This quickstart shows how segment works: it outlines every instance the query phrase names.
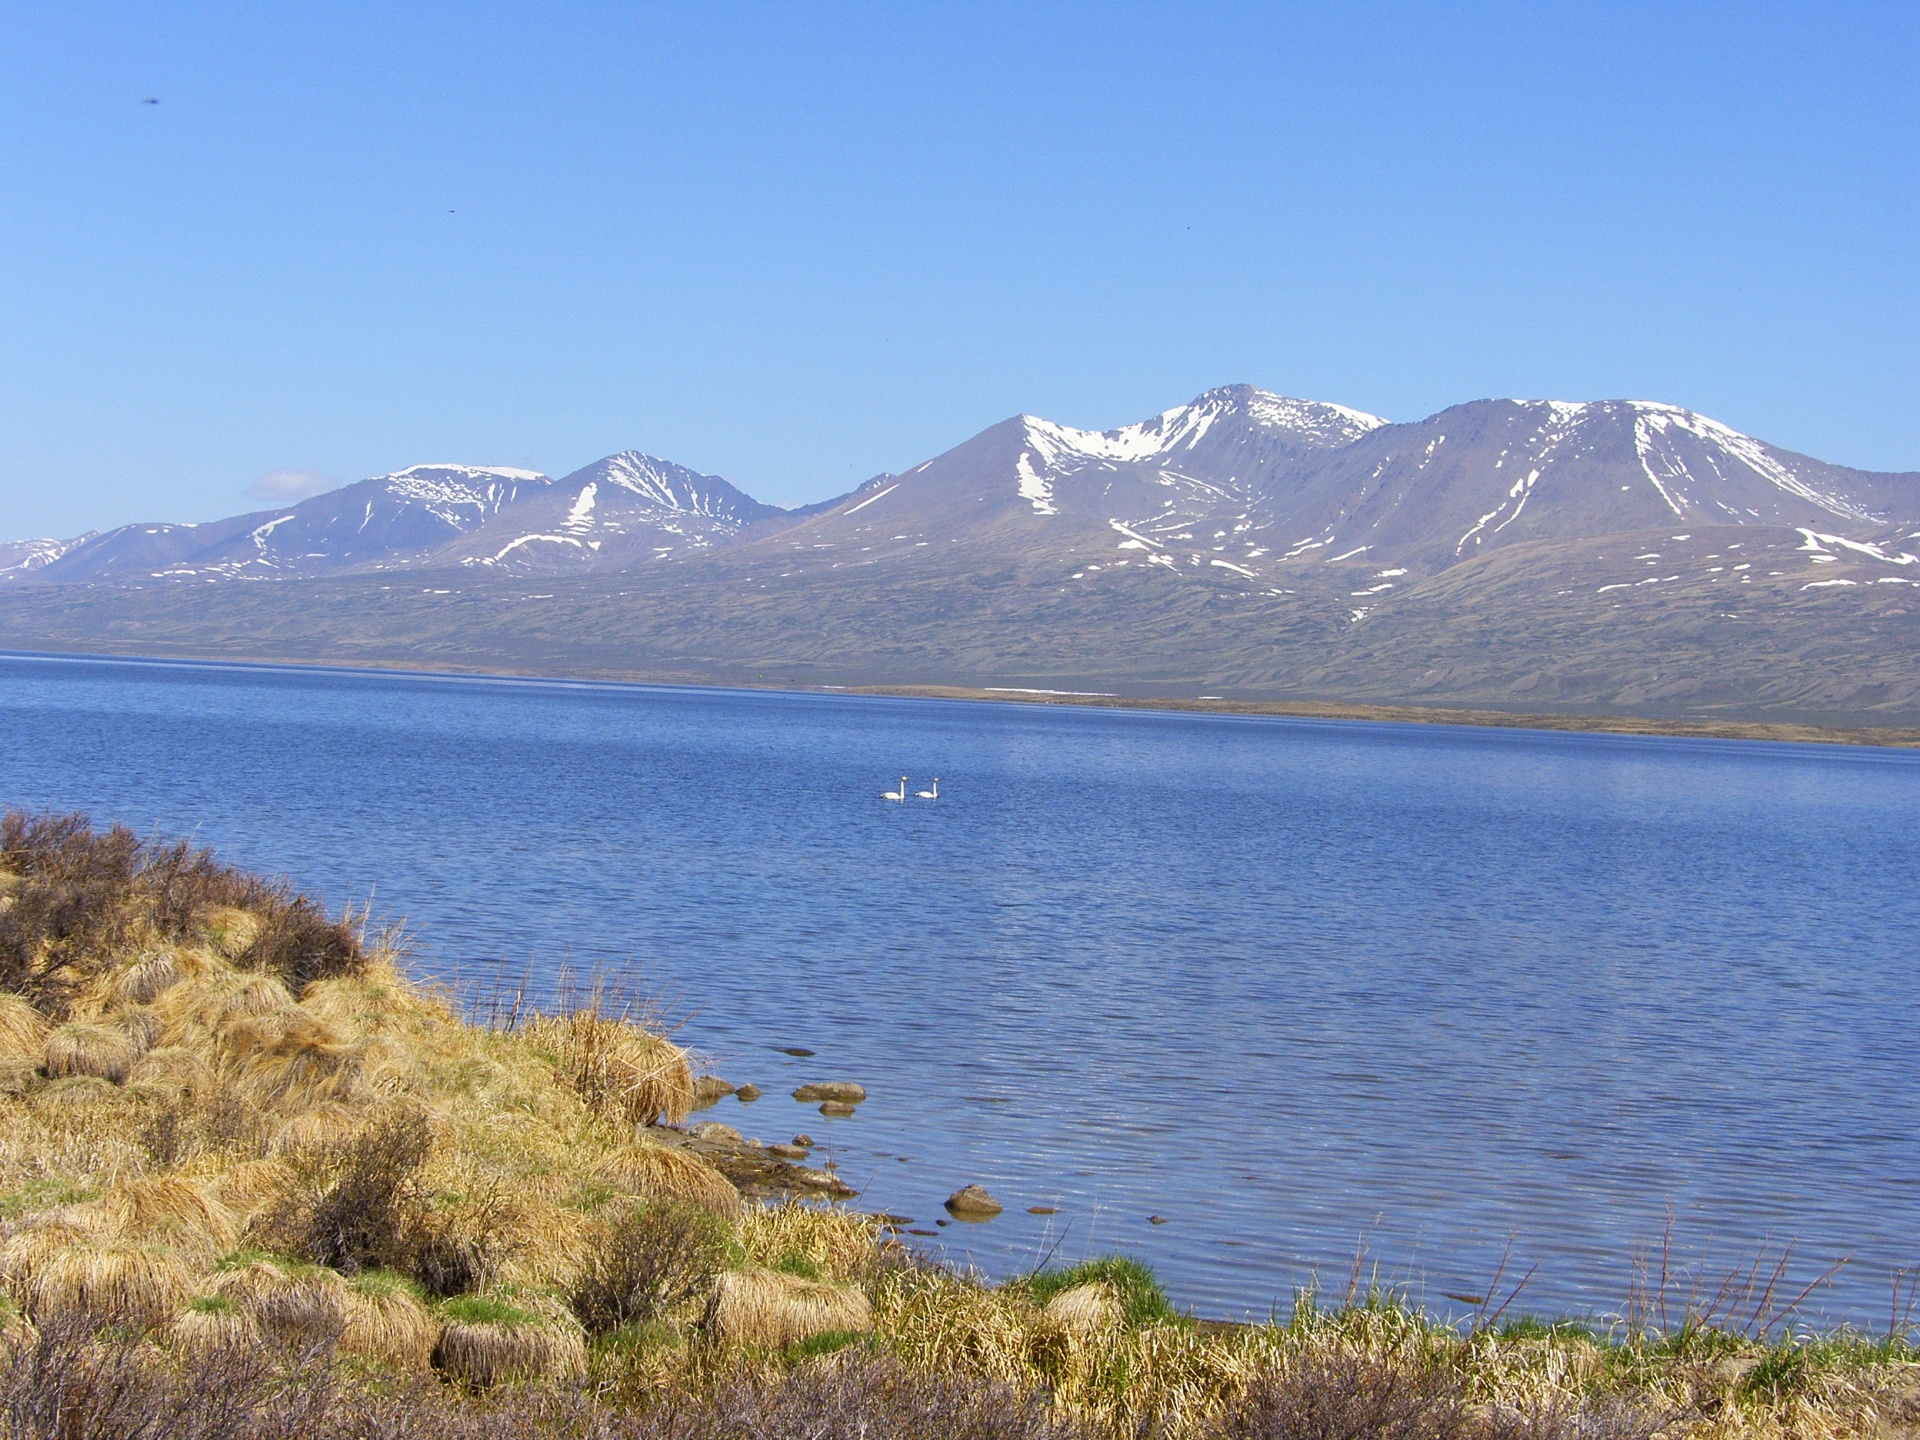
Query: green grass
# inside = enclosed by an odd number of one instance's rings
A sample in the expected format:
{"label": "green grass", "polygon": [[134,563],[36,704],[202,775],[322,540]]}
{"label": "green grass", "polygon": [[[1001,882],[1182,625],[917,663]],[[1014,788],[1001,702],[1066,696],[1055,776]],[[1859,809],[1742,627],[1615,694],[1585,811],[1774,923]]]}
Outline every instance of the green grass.
{"label": "green grass", "polygon": [[13,1220],[42,1209],[88,1202],[98,1197],[99,1190],[58,1179],[43,1178],[29,1181],[0,1195],[0,1220]]}
{"label": "green grass", "polygon": [[1043,1306],[1060,1293],[1084,1284],[1106,1282],[1112,1286],[1119,1298],[1126,1323],[1131,1326],[1170,1322],[1183,1318],[1171,1306],[1151,1269],[1140,1261],[1124,1256],[1109,1256],[1089,1260],[1065,1270],[1046,1270],[1035,1272],[1023,1281],[1034,1303]]}
{"label": "green grass", "polygon": [[538,1316],[495,1297],[470,1295],[455,1297],[442,1302],[437,1308],[443,1318],[460,1323],[511,1326],[532,1326],[540,1323]]}
{"label": "green grass", "polygon": [[1581,1339],[1597,1341],[1601,1339],[1592,1326],[1584,1322],[1568,1320],[1549,1320],[1529,1315],[1522,1315],[1503,1322],[1493,1332],[1500,1340],[1536,1340]]}
{"label": "green grass", "polygon": [[217,1295],[197,1296],[188,1302],[187,1309],[191,1312],[205,1314],[234,1314],[237,1308],[230,1298]]}
{"label": "green grass", "polygon": [[679,1348],[683,1339],[682,1333],[671,1324],[663,1321],[629,1323],[594,1339],[592,1346],[594,1354],[629,1360],[660,1350]]}
{"label": "green grass", "polygon": [[780,1272],[804,1279],[816,1281],[822,1279],[822,1271],[819,1265],[803,1253],[790,1249],[782,1255],[772,1268]]}
{"label": "green grass", "polygon": [[870,1343],[868,1336],[860,1332],[835,1330],[820,1333],[785,1348],[781,1353],[788,1361],[796,1362],[834,1353],[856,1344]]}
{"label": "green grass", "polygon": [[348,1283],[354,1291],[372,1298],[383,1298],[402,1292],[408,1293],[418,1300],[424,1297],[421,1287],[409,1278],[394,1271],[381,1269],[368,1269],[350,1277]]}

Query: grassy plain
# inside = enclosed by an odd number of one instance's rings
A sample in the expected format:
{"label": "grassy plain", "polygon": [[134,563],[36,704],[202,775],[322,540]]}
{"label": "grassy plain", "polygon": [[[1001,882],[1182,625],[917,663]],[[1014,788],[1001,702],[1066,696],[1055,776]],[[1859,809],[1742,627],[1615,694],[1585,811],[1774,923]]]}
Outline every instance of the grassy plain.
{"label": "grassy plain", "polygon": [[0,1405],[14,1436],[236,1437],[842,1437],[1300,1437],[1304,1440],[1632,1440],[1636,1437],[1870,1437],[1920,1433],[1920,1371],[1901,1316],[1884,1336],[1795,1334],[1787,1297],[1752,1283],[1694,1305],[1652,1294],[1612,1331],[1510,1320],[1497,1311],[1454,1326],[1357,1285],[1338,1304],[1303,1295],[1285,1324],[1224,1327],[1177,1313],[1141,1266],[1113,1259],[993,1284],[910,1254],[881,1220],[826,1204],[748,1204],[720,1171],[672,1142],[697,1093],[689,1058],[653,1025],[595,1001],[475,1022],[404,976],[393,940],[183,846],[90,829],[81,818],[11,815],[0,828]]}

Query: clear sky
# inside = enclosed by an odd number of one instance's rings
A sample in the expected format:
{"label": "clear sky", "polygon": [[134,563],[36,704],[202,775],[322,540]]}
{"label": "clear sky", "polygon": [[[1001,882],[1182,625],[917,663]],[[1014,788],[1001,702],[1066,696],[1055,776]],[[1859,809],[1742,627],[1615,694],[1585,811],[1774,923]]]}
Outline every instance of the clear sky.
{"label": "clear sky", "polygon": [[342,482],[424,460],[511,464],[560,473],[629,446],[729,477],[762,499],[798,504],[913,464],[1020,410],[1105,429],[1238,380],[1408,420],[1478,396],[1669,399],[1796,450],[1867,468],[1920,469],[1920,5],[1044,5],[444,5],[0,5],[0,539],[257,509],[270,472],[316,472]]}

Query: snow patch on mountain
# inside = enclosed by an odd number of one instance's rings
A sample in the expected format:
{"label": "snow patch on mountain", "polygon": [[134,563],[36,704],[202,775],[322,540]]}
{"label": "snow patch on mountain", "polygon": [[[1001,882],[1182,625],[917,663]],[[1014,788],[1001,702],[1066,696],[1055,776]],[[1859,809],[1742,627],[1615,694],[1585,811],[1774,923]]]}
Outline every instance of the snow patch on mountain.
{"label": "snow patch on mountain", "polygon": [[53,564],[74,549],[95,538],[98,532],[89,533],[71,540],[37,538],[14,542],[0,542],[0,581],[24,576]]}
{"label": "snow patch on mountain", "polygon": [[1698,507],[1687,493],[1686,485],[1696,482],[1684,455],[1671,441],[1676,434],[1691,437],[1708,447],[1704,458],[1719,480],[1726,478],[1715,456],[1745,467],[1783,492],[1845,518],[1863,521],[1876,519],[1868,510],[1847,498],[1805,482],[1766,445],[1712,419],[1681,408],[1656,402],[1627,402],[1634,416],[1635,444],[1643,469],[1675,514],[1684,518]]}

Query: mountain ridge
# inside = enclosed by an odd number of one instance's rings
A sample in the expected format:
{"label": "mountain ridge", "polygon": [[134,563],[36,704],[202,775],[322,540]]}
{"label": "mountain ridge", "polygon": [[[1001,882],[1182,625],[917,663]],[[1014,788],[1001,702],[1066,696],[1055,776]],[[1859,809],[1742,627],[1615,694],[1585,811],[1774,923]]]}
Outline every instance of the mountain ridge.
{"label": "mountain ridge", "polygon": [[764,683],[999,686],[1393,704],[1839,719],[1920,714],[1920,474],[1855,471],[1777,448],[1683,408],[1645,401],[1470,401],[1410,423],[1230,385],[1128,426],[1093,432],[1017,414],[904,471],[875,476],[846,495],[795,510],[763,505],[726,481],[629,450],[558,479],[495,467],[414,466],[287,507],[194,527],[126,527],[82,542],[0,548],[0,645]]}
{"label": "mountain ridge", "polygon": [[[1688,409],[1652,401],[1473,400],[1400,424],[1346,407],[1231,384],[1136,423],[1094,432],[1020,413],[903,472],[878,476],[846,495],[790,510],[760,502],[726,480],[628,449],[556,479],[519,468],[445,463],[413,465],[286,506],[197,524],[144,523],[67,540],[16,541],[0,551],[0,583],[313,575],[322,571],[483,565],[535,572],[629,566],[758,540],[791,526],[810,526],[825,546],[872,538],[889,518],[922,526],[961,506],[976,524],[1003,534],[1014,517],[1064,518],[1113,532],[1117,549],[1162,550],[1196,525],[1227,525],[1214,539],[1252,536],[1223,567],[1248,572],[1248,562],[1363,545],[1433,572],[1491,544],[1555,533],[1564,538],[1675,523],[1821,522],[1868,528],[1920,517],[1920,475],[1856,471],[1774,447]],[[1600,505],[1603,472],[1617,485]],[[855,525],[841,520],[880,506]]]}

